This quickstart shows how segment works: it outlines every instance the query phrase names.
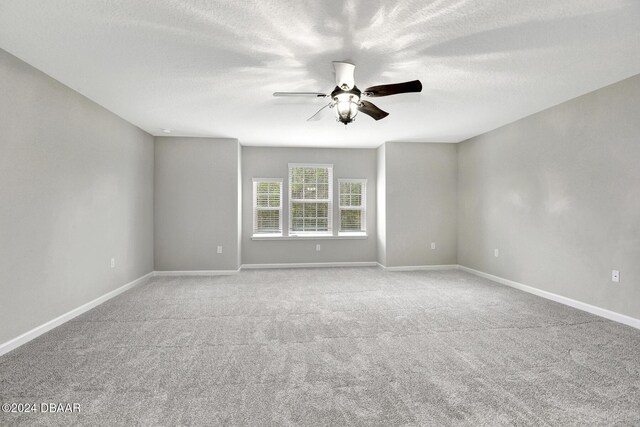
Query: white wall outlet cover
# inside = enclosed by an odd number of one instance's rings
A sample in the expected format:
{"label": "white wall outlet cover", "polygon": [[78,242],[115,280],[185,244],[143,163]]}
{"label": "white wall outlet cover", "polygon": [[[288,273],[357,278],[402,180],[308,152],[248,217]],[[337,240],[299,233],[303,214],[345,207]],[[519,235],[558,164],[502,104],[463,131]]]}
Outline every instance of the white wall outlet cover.
{"label": "white wall outlet cover", "polygon": [[495,257],[499,257],[499,251],[498,249],[494,249],[494,255]]}
{"label": "white wall outlet cover", "polygon": [[321,246],[322,245],[318,244],[316,246],[316,251],[321,251]]}
{"label": "white wall outlet cover", "polygon": [[222,246],[217,246],[217,253],[220,254],[222,253]]}
{"label": "white wall outlet cover", "polygon": [[111,268],[115,268],[115,258],[111,258],[110,262],[110,266]]}
{"label": "white wall outlet cover", "polygon": [[436,249],[436,244],[437,243],[433,242],[431,244],[431,249],[434,250]]}
{"label": "white wall outlet cover", "polygon": [[620,272],[617,270],[612,270],[612,282],[616,282],[616,283],[620,282]]}

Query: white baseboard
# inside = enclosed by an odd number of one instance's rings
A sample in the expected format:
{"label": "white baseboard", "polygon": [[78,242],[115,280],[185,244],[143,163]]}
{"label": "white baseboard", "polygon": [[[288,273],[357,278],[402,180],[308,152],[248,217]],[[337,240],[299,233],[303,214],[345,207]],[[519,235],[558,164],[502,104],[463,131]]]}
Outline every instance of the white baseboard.
{"label": "white baseboard", "polygon": [[80,306],[51,320],[4,343],[0,344],[0,356],[26,343],[60,325],[120,294],[142,283],[148,278],[154,275],[152,271],[130,282],[91,301]]}
{"label": "white baseboard", "polygon": [[432,270],[448,270],[457,269],[458,265],[455,264],[451,265],[429,265],[407,266],[383,266],[382,264],[376,263],[379,267],[387,271],[395,272],[406,271]]}
{"label": "white baseboard", "polygon": [[467,267],[460,265],[457,267],[461,270],[493,281],[529,293],[584,311],[617,322],[639,329],[640,329],[640,319],[635,318],[582,302],[517,282]]}
{"label": "white baseboard", "polygon": [[320,268],[343,267],[371,267],[379,264],[376,262],[320,262],[316,263],[283,263],[261,264],[242,264],[241,269],[279,269],[302,268]]}
{"label": "white baseboard", "polygon": [[228,275],[239,274],[240,269],[236,270],[196,270],[174,271],[154,271],[152,275],[158,277],[165,276],[205,276]]}

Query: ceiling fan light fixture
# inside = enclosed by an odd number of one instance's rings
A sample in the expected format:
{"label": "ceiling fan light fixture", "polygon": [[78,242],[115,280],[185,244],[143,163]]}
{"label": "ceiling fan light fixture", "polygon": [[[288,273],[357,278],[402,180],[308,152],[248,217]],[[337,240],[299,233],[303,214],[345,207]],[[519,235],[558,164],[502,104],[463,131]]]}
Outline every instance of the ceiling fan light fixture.
{"label": "ceiling fan light fixture", "polygon": [[275,92],[273,96],[299,96],[321,98],[330,98],[330,102],[321,108],[306,121],[313,121],[320,117],[320,113],[328,107],[335,110],[337,121],[346,125],[354,120],[359,111],[377,121],[390,115],[362,97],[383,97],[406,93],[422,91],[422,85],[419,80],[407,81],[407,82],[373,86],[369,87],[362,91],[355,85],[354,75],[355,65],[347,62],[333,61],[335,73],[336,85],[331,93],[311,92]]}
{"label": "ceiling fan light fixture", "polygon": [[334,110],[336,114],[338,120],[346,125],[352,121],[353,121],[358,112],[360,97],[353,93],[343,92],[337,94],[334,98],[335,106]]}

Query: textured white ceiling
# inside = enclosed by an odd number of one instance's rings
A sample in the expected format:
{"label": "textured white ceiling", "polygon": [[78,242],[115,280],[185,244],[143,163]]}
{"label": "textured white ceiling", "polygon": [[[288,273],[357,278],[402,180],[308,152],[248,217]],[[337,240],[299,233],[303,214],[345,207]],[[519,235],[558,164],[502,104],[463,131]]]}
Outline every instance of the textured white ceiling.
{"label": "textured white ceiling", "polygon": [[[457,142],[609,84],[640,73],[640,0],[414,0],[394,1],[372,0],[232,0],[135,0],[0,0],[0,47],[22,59],[152,134],[159,135],[162,128],[172,129],[174,135],[236,137],[245,145],[337,146],[374,147],[387,140]],[[330,91],[333,86],[332,60],[350,60],[356,64],[356,82],[361,89],[371,85],[421,79],[424,92],[371,100],[391,115],[378,123],[363,114],[347,127],[336,123],[331,115],[313,123],[305,120],[326,102],[321,99],[275,99],[273,91]]]}

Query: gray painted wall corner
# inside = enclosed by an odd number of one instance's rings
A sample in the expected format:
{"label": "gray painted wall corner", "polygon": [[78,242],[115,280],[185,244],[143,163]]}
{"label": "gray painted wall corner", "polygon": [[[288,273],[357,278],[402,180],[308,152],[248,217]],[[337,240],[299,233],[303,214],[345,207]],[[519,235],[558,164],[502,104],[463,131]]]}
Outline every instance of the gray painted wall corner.
{"label": "gray painted wall corner", "polygon": [[377,228],[378,232],[377,237],[377,263],[383,266],[386,266],[386,233],[387,226],[386,221],[386,165],[385,150],[386,142],[377,148],[376,153],[376,172],[377,194],[376,204],[377,218]]}
{"label": "gray painted wall corner", "polygon": [[[153,137],[83,96],[8,53],[0,49],[0,201],[0,293],[6,297],[0,298],[0,343],[7,341],[104,295],[152,271],[153,267]],[[113,269],[110,263],[112,257],[115,261]]]}
{"label": "gray painted wall corner", "polygon": [[[159,271],[210,270],[237,270],[239,266],[238,218],[241,210],[238,203],[239,158],[239,142],[234,139],[166,137],[155,137],[155,269]],[[217,246],[222,246],[222,254],[217,253]]]}
{"label": "gray painted wall corner", "polygon": [[[386,230],[386,266],[452,265],[457,263],[457,193],[457,153],[455,144],[439,143],[422,143],[393,142],[385,144]],[[431,249],[431,243],[435,243],[435,249]]]}
{"label": "gray painted wall corner", "polygon": [[[640,319],[640,167],[640,74],[458,144],[458,258],[461,265],[629,316]],[[621,270],[621,283],[611,283],[612,269]],[[499,257],[494,257],[494,249],[499,249]]]}

